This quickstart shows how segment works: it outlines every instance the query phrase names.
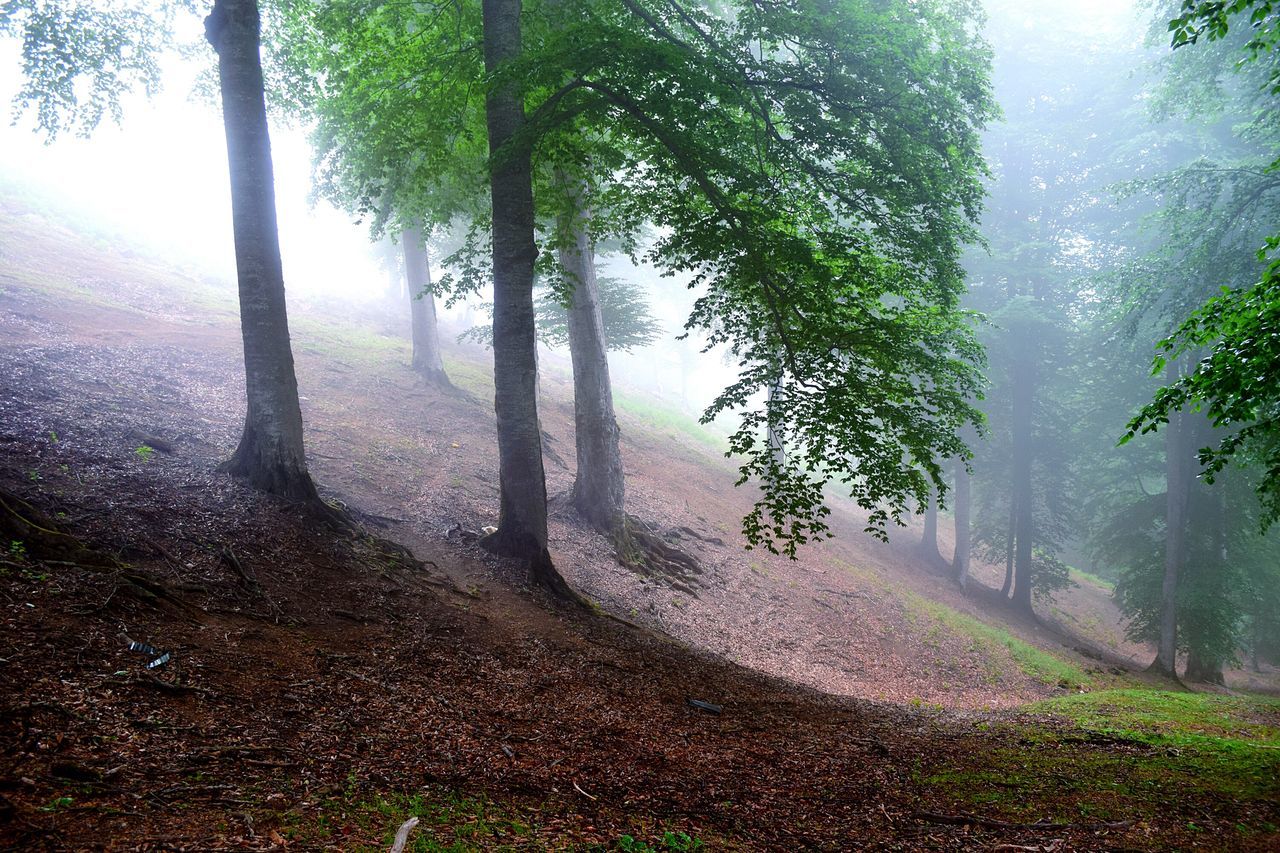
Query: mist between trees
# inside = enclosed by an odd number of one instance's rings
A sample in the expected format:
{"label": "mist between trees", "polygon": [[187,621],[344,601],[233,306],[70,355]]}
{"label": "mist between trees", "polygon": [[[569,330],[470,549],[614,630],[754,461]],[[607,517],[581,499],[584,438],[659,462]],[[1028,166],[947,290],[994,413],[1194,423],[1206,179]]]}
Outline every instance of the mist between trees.
{"label": "mist between trees", "polygon": [[[609,352],[662,353],[675,367],[684,406],[701,397],[687,386],[724,377],[697,415],[731,425],[726,450],[757,497],[741,528],[748,546],[787,555],[830,534],[828,486],[861,509],[869,535],[886,539],[923,514],[919,559],[966,586],[971,558],[1005,566],[1002,596],[1027,616],[1069,582],[1072,565],[1113,583],[1132,638],[1156,643],[1158,672],[1220,682],[1224,666],[1280,654],[1280,552],[1267,529],[1280,507],[1280,447],[1276,433],[1276,255],[1280,209],[1277,13],[1270,2],[1162,3],[1091,17],[1072,5],[972,1],[688,4],[679,0],[405,3],[334,0],[95,4],[17,0],[0,14],[0,32],[23,43],[18,112],[51,138],[121,120],[125,92],[157,90],[185,17],[203,17],[205,44],[191,48],[216,78],[226,136],[248,407],[242,441],[224,467],[256,487],[308,505],[325,524],[352,523],[320,499],[306,465],[278,236],[267,109],[309,132],[315,194],[369,228],[392,282],[352,285],[392,293],[412,325],[413,366],[424,382],[457,394],[442,362],[438,313],[468,304],[472,327],[461,333],[493,348],[500,515],[484,546],[528,565],[531,579],[564,598],[579,600],[552,562],[539,405],[539,351],[569,350],[574,386],[577,475],[571,498],[584,523],[608,538],[622,562],[679,571],[681,557],[628,510]],[[955,555],[942,555],[935,540],[940,523],[955,524]]]}

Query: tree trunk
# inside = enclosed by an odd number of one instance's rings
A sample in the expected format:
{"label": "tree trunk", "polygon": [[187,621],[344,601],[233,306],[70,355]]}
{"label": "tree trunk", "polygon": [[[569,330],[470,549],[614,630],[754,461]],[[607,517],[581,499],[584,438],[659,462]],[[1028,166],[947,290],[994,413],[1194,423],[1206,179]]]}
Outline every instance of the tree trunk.
{"label": "tree trunk", "polygon": [[[1190,446],[1187,438],[1188,426],[1185,413],[1172,412],[1165,430],[1166,454],[1166,515],[1165,564],[1161,590],[1161,613],[1157,655],[1149,670],[1171,678],[1176,678],[1178,608],[1177,604],[1179,576],[1186,559],[1186,543],[1187,513],[1191,472]],[[1166,377],[1170,384],[1178,381],[1181,370],[1173,361],[1167,365]]]}
{"label": "tree trunk", "polygon": [[922,538],[917,547],[917,552],[921,561],[930,569],[939,569],[944,563],[937,545],[938,511],[936,493],[931,486],[928,500],[925,507],[923,531]]}
{"label": "tree trunk", "polygon": [[1012,589],[1014,574],[1014,549],[1016,537],[1017,501],[1011,492],[1010,497],[1010,510],[1007,528],[1005,575],[1000,594],[1002,598],[1008,598]]}
{"label": "tree trunk", "polygon": [[971,544],[970,518],[971,506],[971,480],[969,471],[963,459],[955,459],[954,464],[954,505],[955,545],[952,566],[952,579],[962,590],[967,589]]}
{"label": "tree trunk", "polygon": [[317,492],[307,470],[303,442],[303,427],[289,334],[275,204],[272,164],[259,51],[260,19],[256,0],[217,0],[205,21],[206,36],[217,54],[230,177],[233,225],[246,379],[247,414],[240,444],[223,469],[260,489],[295,500],[318,502]]}
{"label": "tree trunk", "polygon": [[428,257],[422,232],[418,226],[403,230],[401,236],[404,256],[411,323],[412,369],[430,384],[450,391],[453,387],[444,369],[439,342],[434,297],[430,290],[431,282]]}
{"label": "tree trunk", "polygon": [[[492,246],[494,293],[493,339],[500,492],[499,529],[482,541],[491,552],[527,561],[532,581],[562,596],[575,597],[552,563],[547,545],[547,503],[537,402],[537,362],[533,285],[536,254],[531,152],[528,143],[515,138],[526,123],[522,97],[515,84],[509,80],[486,94],[486,114],[491,162]],[[521,0],[483,0],[482,9],[485,68],[490,75],[521,55]]]}
{"label": "tree trunk", "polygon": [[1035,365],[1031,357],[1024,355],[1015,366],[1011,422],[1013,445],[1013,494],[1016,506],[1014,517],[1015,536],[1013,601],[1018,608],[1029,615],[1034,615],[1032,600],[1032,585],[1034,530],[1034,501],[1032,485],[1033,410],[1035,387]]}
{"label": "tree trunk", "polygon": [[1203,656],[1196,648],[1192,647],[1188,654],[1184,677],[1185,681],[1225,685],[1222,662],[1207,656]]}
{"label": "tree trunk", "polygon": [[573,289],[567,324],[573,372],[577,467],[572,498],[575,508],[595,528],[618,539],[626,535],[624,474],[619,444],[619,430],[615,416],[607,351],[599,302],[593,247],[588,231],[590,212],[584,205],[583,188],[569,186],[569,177],[558,171],[556,180],[568,188],[574,203],[574,212],[562,214],[560,226],[563,233],[572,237],[574,245],[559,248],[559,260]]}
{"label": "tree trunk", "polygon": [[[782,467],[785,463],[786,456],[784,440],[780,430],[776,429],[771,419],[767,425],[767,440],[773,460],[777,466]],[[780,380],[776,379],[770,383],[767,392],[768,406],[772,409],[772,403],[779,393],[780,389]]]}

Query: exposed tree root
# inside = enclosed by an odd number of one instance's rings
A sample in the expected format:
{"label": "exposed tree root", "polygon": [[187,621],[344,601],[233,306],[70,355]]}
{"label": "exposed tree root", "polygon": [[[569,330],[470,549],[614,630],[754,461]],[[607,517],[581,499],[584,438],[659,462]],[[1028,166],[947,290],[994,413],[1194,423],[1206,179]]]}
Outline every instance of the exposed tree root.
{"label": "exposed tree root", "polygon": [[694,597],[698,597],[697,588],[701,585],[699,579],[704,570],[699,561],[693,556],[671,545],[650,525],[634,516],[627,515],[625,524],[613,534],[616,551],[621,563],[634,571]]}

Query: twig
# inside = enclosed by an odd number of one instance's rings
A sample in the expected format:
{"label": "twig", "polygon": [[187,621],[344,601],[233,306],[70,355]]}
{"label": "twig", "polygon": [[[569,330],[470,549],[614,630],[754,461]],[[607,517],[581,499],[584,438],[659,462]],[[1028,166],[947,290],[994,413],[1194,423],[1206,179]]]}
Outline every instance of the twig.
{"label": "twig", "polygon": [[415,816],[408,819],[402,824],[396,834],[393,845],[390,849],[389,853],[402,853],[408,839],[410,832],[415,828],[419,821],[419,818]]}
{"label": "twig", "polygon": [[573,786],[577,792],[592,801],[596,801],[597,797],[592,795],[588,793],[579,786],[576,781],[573,781]]}

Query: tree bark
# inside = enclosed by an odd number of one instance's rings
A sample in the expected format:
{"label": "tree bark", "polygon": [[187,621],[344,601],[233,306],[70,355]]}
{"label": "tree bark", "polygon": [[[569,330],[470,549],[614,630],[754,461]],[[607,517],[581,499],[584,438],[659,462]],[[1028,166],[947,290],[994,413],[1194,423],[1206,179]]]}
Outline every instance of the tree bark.
{"label": "tree bark", "polygon": [[572,237],[574,245],[561,247],[557,255],[573,289],[567,320],[569,343],[573,370],[577,468],[572,497],[575,508],[595,528],[619,541],[626,536],[624,473],[619,443],[619,429],[616,421],[594,262],[594,249],[588,231],[590,212],[586,207],[582,186],[569,186],[569,177],[558,171],[556,180],[569,190],[575,210],[561,215],[561,232]]}
{"label": "tree bark", "polygon": [[1015,497],[1011,492],[1009,518],[1007,528],[1005,574],[1000,594],[1002,598],[1008,598],[1012,590],[1014,575],[1014,551],[1016,536],[1017,504]]}
{"label": "tree bark", "polygon": [[928,502],[925,507],[922,538],[917,547],[919,558],[931,569],[939,569],[944,563],[937,545],[938,510],[936,493],[931,486]]}
{"label": "tree bark", "polygon": [[421,227],[415,226],[403,230],[401,235],[404,257],[411,323],[412,369],[428,383],[444,390],[452,390],[453,386],[444,369],[439,342],[436,311],[432,291],[428,256]]}
{"label": "tree bark", "polygon": [[[1169,422],[1165,429],[1166,457],[1166,510],[1165,563],[1161,589],[1161,613],[1157,655],[1149,670],[1176,680],[1178,609],[1177,605],[1179,578],[1186,559],[1186,541],[1187,513],[1191,475],[1191,464],[1187,417],[1183,412],[1170,413]],[[1177,381],[1180,375],[1180,366],[1171,361],[1166,368],[1167,381],[1171,384]]]}
{"label": "tree bark", "polygon": [[[575,597],[552,563],[547,545],[547,501],[537,403],[536,331],[533,297],[534,265],[537,254],[530,146],[516,137],[526,124],[522,96],[511,80],[491,88],[486,96],[486,115],[491,163],[492,247],[494,291],[493,339],[500,492],[500,516],[497,530],[481,542],[496,554],[521,559],[528,564],[531,581],[562,596]],[[485,71],[491,75],[521,54],[521,0],[482,0]]]}
{"label": "tree bark", "polygon": [[954,464],[954,505],[955,545],[952,566],[952,579],[963,590],[967,588],[971,545],[970,516],[971,512],[971,480],[969,471],[963,459],[955,459]]}
{"label": "tree bark", "polygon": [[[774,463],[780,467],[785,465],[786,458],[785,443],[780,430],[776,428],[771,420],[767,425],[767,440]],[[780,380],[776,379],[770,383],[767,392],[768,403],[771,409],[774,400],[780,392]]]}
{"label": "tree bark", "polygon": [[260,19],[256,0],[217,0],[205,21],[206,37],[218,55],[219,76],[230,176],[233,226],[246,380],[247,414],[240,444],[223,469],[259,489],[291,499],[312,502],[319,500],[306,466],[303,442],[303,426],[290,341],[276,214],[273,171],[259,51]]}
{"label": "tree bark", "polygon": [[1013,478],[1012,489],[1016,507],[1014,515],[1015,540],[1013,601],[1018,608],[1029,615],[1034,615],[1032,600],[1033,583],[1034,501],[1032,483],[1033,411],[1035,387],[1035,366],[1032,358],[1024,356],[1014,367],[1011,425],[1013,436]]}

